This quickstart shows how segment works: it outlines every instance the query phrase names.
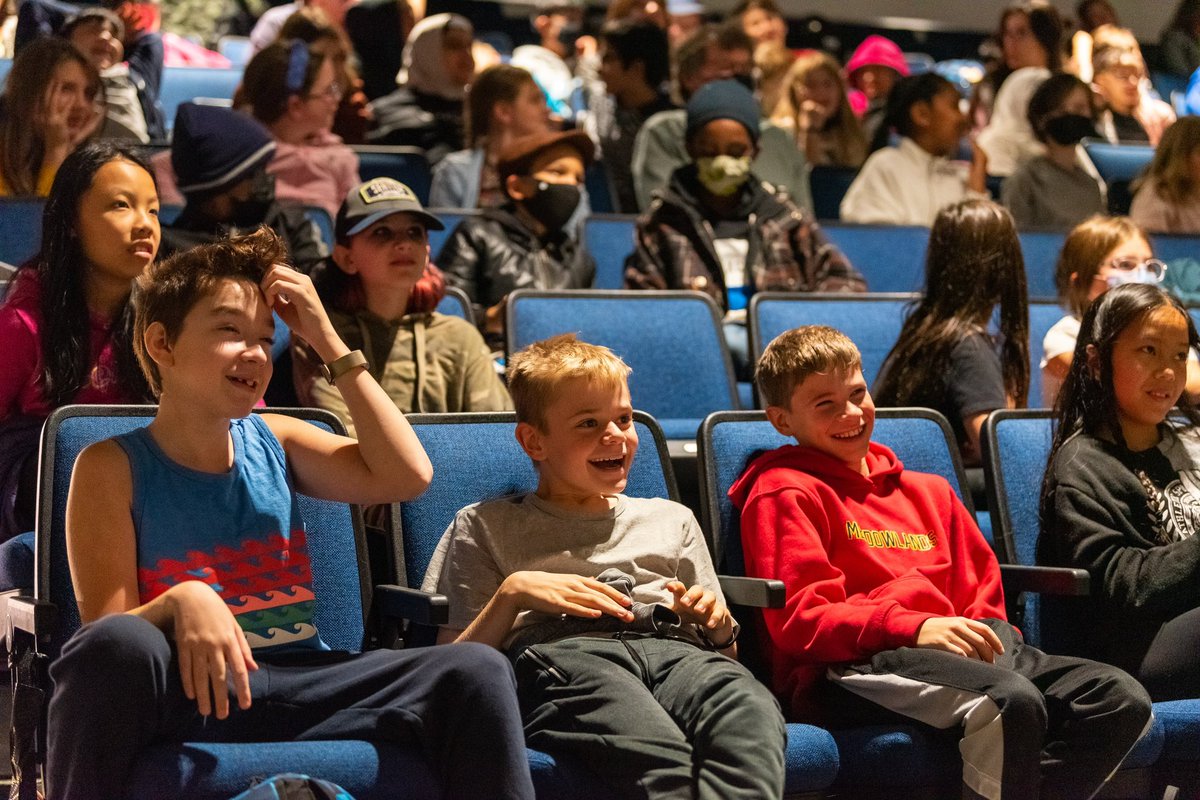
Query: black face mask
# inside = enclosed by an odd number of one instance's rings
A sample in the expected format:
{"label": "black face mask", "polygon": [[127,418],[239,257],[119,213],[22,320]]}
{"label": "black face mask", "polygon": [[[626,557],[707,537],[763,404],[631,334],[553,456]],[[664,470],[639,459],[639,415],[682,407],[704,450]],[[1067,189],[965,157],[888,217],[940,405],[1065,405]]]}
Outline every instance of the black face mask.
{"label": "black face mask", "polygon": [[574,213],[581,200],[581,187],[573,184],[554,184],[539,180],[536,192],[533,196],[521,201],[524,208],[545,227],[548,233],[560,231]]}
{"label": "black face mask", "polygon": [[1093,138],[1099,135],[1090,117],[1077,114],[1064,114],[1043,120],[1043,128],[1047,137],[1057,144],[1065,146],[1078,144],[1083,138]]}
{"label": "black face mask", "polygon": [[262,224],[271,206],[275,200],[275,183],[274,176],[270,175],[264,171],[254,176],[250,194],[246,199],[233,201],[232,215],[229,221],[232,226],[239,228],[248,228]]}

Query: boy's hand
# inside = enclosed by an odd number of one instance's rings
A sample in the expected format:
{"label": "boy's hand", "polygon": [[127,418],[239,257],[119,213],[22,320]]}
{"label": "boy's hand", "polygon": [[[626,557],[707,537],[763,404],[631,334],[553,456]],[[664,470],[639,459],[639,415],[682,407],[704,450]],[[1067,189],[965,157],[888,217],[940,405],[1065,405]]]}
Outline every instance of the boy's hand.
{"label": "boy's hand", "polygon": [[598,618],[605,613],[627,622],[634,618],[628,608],[633,602],[628,596],[608,585],[593,578],[577,575],[531,571],[515,572],[504,580],[500,590],[509,595],[520,609],[587,618]]}
{"label": "boy's hand", "polygon": [[322,360],[327,363],[345,354],[348,350],[334,329],[309,277],[287,265],[276,264],[269,269],[263,278],[260,287],[267,303],[284,321],[292,332],[310,344]]}
{"label": "boy's hand", "polygon": [[716,593],[699,585],[687,587],[680,581],[672,580],[665,586],[673,595],[673,610],[684,620],[695,624],[704,628],[709,638],[721,642],[726,641],[731,635],[733,619],[726,606],[717,597]]}
{"label": "boy's hand", "polygon": [[989,663],[994,663],[996,655],[1004,654],[1003,645],[993,630],[983,622],[962,617],[935,617],[926,620],[917,631],[916,647],[942,650]]}
{"label": "boy's hand", "polygon": [[173,631],[177,649],[182,685],[187,698],[196,700],[200,714],[207,716],[214,713],[218,719],[227,718],[229,711],[230,678],[240,708],[247,709],[252,704],[247,672],[258,669],[243,632],[226,604],[210,586],[198,581],[188,581],[171,588],[173,616]]}

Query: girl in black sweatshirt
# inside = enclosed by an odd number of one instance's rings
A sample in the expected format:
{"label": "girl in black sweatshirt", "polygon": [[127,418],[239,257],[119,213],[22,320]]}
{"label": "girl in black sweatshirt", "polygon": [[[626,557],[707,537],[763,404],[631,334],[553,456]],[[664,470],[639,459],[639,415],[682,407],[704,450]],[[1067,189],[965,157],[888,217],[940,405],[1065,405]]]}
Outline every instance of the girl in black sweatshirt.
{"label": "girl in black sweatshirt", "polygon": [[1183,392],[1189,348],[1198,345],[1197,330],[1179,301],[1153,285],[1130,285],[1114,288],[1092,303],[1084,316],[1072,364],[1058,400],[1056,429],[1041,499],[1041,533],[1037,553],[1042,564],[1088,568],[1092,578],[1092,596],[1084,603],[1050,605],[1046,613],[1065,615],[1079,637],[1080,654],[1121,666],[1141,680],[1155,701],[1200,696],[1200,538],[1194,535],[1200,528],[1200,415]]}

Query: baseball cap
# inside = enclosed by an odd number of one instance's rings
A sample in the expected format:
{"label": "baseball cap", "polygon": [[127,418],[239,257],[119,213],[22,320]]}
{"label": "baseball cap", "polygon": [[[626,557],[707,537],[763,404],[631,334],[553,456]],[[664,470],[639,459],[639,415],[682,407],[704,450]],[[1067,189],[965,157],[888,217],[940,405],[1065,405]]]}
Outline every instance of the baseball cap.
{"label": "baseball cap", "polygon": [[335,224],[336,241],[343,242],[383,218],[395,213],[404,212],[412,214],[421,219],[427,229],[444,230],[445,226],[438,218],[424,209],[420,201],[410,187],[392,178],[381,177],[363,183],[349,191],[339,210]]}

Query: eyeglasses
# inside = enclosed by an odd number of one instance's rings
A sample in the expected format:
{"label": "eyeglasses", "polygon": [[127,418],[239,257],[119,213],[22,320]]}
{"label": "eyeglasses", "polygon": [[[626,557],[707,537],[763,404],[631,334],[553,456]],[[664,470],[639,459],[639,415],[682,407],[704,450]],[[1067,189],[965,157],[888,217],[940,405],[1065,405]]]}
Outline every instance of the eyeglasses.
{"label": "eyeglasses", "polygon": [[1131,272],[1143,267],[1149,275],[1155,278],[1157,282],[1161,282],[1167,270],[1167,264],[1161,260],[1155,258],[1141,259],[1131,256],[1112,259],[1106,265],[1121,272]]}
{"label": "eyeglasses", "polygon": [[326,99],[335,102],[339,102],[343,96],[343,89],[339,83],[333,82],[324,91],[308,93],[307,99]]}

